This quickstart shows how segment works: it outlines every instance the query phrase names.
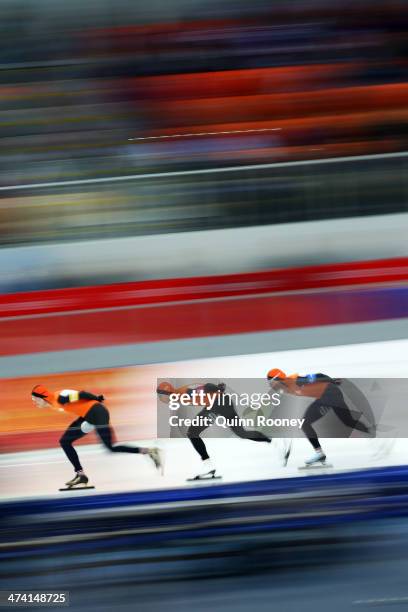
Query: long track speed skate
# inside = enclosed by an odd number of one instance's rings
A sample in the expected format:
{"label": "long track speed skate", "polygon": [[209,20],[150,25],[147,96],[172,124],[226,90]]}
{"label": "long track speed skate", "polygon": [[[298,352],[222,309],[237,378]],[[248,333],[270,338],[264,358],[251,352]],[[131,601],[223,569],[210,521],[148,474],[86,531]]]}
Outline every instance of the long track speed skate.
{"label": "long track speed skate", "polygon": [[94,489],[95,487],[91,485],[88,485],[89,480],[88,477],[83,474],[77,474],[74,478],[66,483],[66,487],[58,489],[61,491],[83,490],[87,489]]}
{"label": "long track speed skate", "polygon": [[329,463],[325,461],[325,462],[316,463],[308,465],[299,466],[297,470],[306,471],[311,471],[318,470],[331,469],[334,467],[333,464]]}
{"label": "long track speed skate", "polygon": [[222,479],[222,476],[218,475],[216,475],[216,470],[214,469],[215,470],[211,470],[208,472],[203,474],[199,474],[194,477],[190,478],[187,479],[187,482],[197,482],[210,481],[215,480]]}

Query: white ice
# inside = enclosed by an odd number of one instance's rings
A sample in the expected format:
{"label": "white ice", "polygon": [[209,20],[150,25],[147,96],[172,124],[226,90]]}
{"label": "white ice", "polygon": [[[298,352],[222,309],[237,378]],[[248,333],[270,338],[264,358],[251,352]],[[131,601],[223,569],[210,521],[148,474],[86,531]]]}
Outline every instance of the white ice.
{"label": "white ice", "polygon": [[[185,480],[200,471],[200,459],[187,439],[160,440],[158,444],[165,452],[166,462],[164,476],[160,476],[146,456],[110,453],[98,445],[81,446],[78,450],[83,466],[95,490],[57,492],[74,474],[61,448],[38,451],[3,454],[0,469],[2,499],[35,497],[70,496],[190,486]],[[340,377],[408,377],[408,340],[392,341],[289,351],[258,355],[243,355],[178,363],[178,370],[185,372],[185,377],[261,377],[272,367],[303,373],[321,371]],[[214,464],[226,483],[249,480],[289,477],[307,477],[308,473],[298,469],[314,450],[305,439],[296,439],[287,468],[280,465],[280,441],[276,441],[271,445],[239,439],[207,439],[206,443]],[[405,439],[392,440],[340,439],[326,439],[322,445],[335,471],[352,470],[408,463],[408,448]],[[135,441],[139,445],[153,446],[157,444],[155,440]],[[171,364],[163,364],[163,376],[172,369]]]}

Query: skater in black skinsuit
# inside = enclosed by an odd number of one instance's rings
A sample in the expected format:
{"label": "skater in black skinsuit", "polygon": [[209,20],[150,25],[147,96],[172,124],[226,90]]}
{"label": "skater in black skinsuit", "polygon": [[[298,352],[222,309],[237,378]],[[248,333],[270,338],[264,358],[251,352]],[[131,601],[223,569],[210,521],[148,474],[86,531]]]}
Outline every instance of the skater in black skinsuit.
{"label": "skater in black skinsuit", "polygon": [[[223,383],[216,385],[208,382],[203,388],[204,394],[216,394],[216,399],[212,408],[209,411],[206,407],[200,412],[198,416],[208,416],[213,419],[217,416],[222,416],[229,419],[239,418],[234,405],[230,397],[225,392],[225,384]],[[187,435],[193,446],[200,456],[203,462],[203,472],[197,475],[199,477],[208,477],[215,473],[215,469],[211,462],[206,446],[200,435],[207,429],[208,425],[203,425],[199,426],[190,426],[187,432]],[[229,426],[232,432],[240,438],[254,441],[271,443],[271,439],[261,432],[256,431],[246,430],[240,424]]]}
{"label": "skater in black skinsuit", "polygon": [[348,427],[368,434],[371,433],[371,428],[360,422],[361,414],[357,419],[353,416],[344,399],[342,391],[339,387],[341,379],[334,379],[327,375],[321,373],[302,376],[295,375],[288,377],[282,372],[277,376],[268,376],[278,370],[273,369],[267,375],[274,388],[293,395],[316,398],[306,410],[302,430],[313,447],[315,452],[311,458],[305,461],[306,466],[319,462],[324,463],[327,455],[323,451],[313,424],[325,415],[329,410],[333,410],[342,423]]}
{"label": "skater in black skinsuit", "polygon": [[[207,418],[207,424],[196,426],[190,426],[187,432],[187,436],[195,449],[200,456],[203,462],[203,471],[195,477],[198,479],[214,477],[216,470],[212,464],[205,444],[200,436],[215,420],[216,416],[222,416],[228,419],[240,418],[230,397],[225,392],[225,383],[217,384],[207,383],[201,388],[204,394],[210,396],[217,395],[211,409],[205,408],[198,413],[197,417]],[[260,442],[265,442],[270,443],[271,439],[262,433],[257,431],[246,430],[240,424],[228,426],[239,438]],[[194,389],[183,388],[183,393],[191,394]]]}

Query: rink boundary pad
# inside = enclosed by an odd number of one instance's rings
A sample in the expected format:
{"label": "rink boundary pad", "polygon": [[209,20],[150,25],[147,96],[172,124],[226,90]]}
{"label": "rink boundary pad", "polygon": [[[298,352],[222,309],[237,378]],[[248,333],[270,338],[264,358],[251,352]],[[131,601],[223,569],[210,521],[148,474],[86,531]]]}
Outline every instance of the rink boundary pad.
{"label": "rink boundary pad", "polygon": [[169,489],[81,496],[76,496],[71,498],[61,497],[0,502],[0,506],[3,516],[31,515],[47,513],[48,514],[70,511],[99,510],[106,510],[120,507],[162,504],[177,502],[185,503],[203,500],[221,500],[225,498],[246,497],[265,495],[301,494],[333,487],[351,487],[355,489],[371,487],[408,487],[408,465],[377,468],[372,468],[356,471],[325,474],[313,474],[302,477],[279,478],[271,480],[249,481],[236,483],[202,484],[198,487],[190,486]]}

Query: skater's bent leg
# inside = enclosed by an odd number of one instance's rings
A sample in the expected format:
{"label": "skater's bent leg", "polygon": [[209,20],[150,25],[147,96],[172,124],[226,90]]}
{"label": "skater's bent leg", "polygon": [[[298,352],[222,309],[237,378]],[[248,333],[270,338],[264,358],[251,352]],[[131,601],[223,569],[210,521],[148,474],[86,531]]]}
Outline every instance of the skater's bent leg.
{"label": "skater's bent leg", "polygon": [[59,442],[67,457],[73,466],[76,472],[82,472],[82,467],[78,455],[76,451],[72,445],[75,441],[81,438],[86,434],[81,431],[80,426],[84,419],[79,418],[70,425],[61,438]]}
{"label": "skater's bent leg", "polygon": [[[234,425],[230,427],[231,431],[240,438],[254,441],[265,442],[271,443],[271,438],[270,438],[261,432],[252,430],[247,430],[240,425]],[[232,401],[230,401],[217,408],[217,413],[229,420],[238,419],[239,416]]]}
{"label": "skater's bent leg", "polygon": [[243,439],[246,439],[254,441],[262,442],[266,442],[270,443],[272,439],[261,432],[257,431],[249,430],[244,429],[242,426],[236,425],[238,426],[231,426],[231,430],[232,430],[234,434]]}
{"label": "skater's bent leg", "polygon": [[321,399],[324,404],[331,407],[341,422],[347,427],[361,431],[365,433],[370,433],[370,429],[364,424],[359,421],[361,414],[356,419],[353,415],[345,401],[342,391],[337,387],[333,385],[330,385],[324,394]]}
{"label": "skater's bent leg", "polygon": [[149,449],[135,446],[131,446],[123,444],[116,444],[113,430],[109,423],[110,418],[109,413],[105,406],[99,403],[93,406],[85,416],[86,420],[96,427],[97,434],[106,448],[112,452],[138,454],[138,453],[145,454],[149,453]]}
{"label": "skater's bent leg", "polygon": [[60,443],[67,457],[73,466],[75,471],[79,472],[83,470],[81,463],[80,463],[78,455],[71,442],[65,442],[61,438]]}
{"label": "skater's bent leg", "polygon": [[322,449],[318,438],[317,433],[312,424],[318,420],[323,416],[321,409],[324,408],[320,401],[318,399],[308,407],[304,416],[304,422],[301,429],[314,449],[318,451]]}
{"label": "skater's bent leg", "polygon": [[[191,425],[187,432],[187,436],[194,448],[200,456],[203,461],[209,460],[209,456],[204,441],[200,437],[201,433],[209,426],[205,425],[193,426]],[[205,415],[205,411],[202,411],[198,416]]]}
{"label": "skater's bent leg", "polygon": [[321,446],[319,441],[317,437],[313,438],[314,437],[307,437],[308,440],[316,451],[317,451],[321,450]]}
{"label": "skater's bent leg", "polygon": [[197,438],[191,437],[189,436],[190,441],[194,448],[200,456],[203,461],[204,461],[210,458],[209,457],[205,444],[201,438]]}
{"label": "skater's bent leg", "polygon": [[334,412],[337,416],[343,423],[345,425],[351,429],[359,430],[365,433],[370,433],[370,430],[364,424],[359,422],[359,419],[355,419],[347,405],[344,402],[344,405],[340,407],[333,407]]}
{"label": "skater's bent leg", "polygon": [[112,440],[113,436],[112,428],[108,425],[96,427],[96,430],[102,442],[106,448],[112,452],[128,453],[137,454],[143,452],[145,449],[142,450],[140,447],[121,444],[113,444]]}

